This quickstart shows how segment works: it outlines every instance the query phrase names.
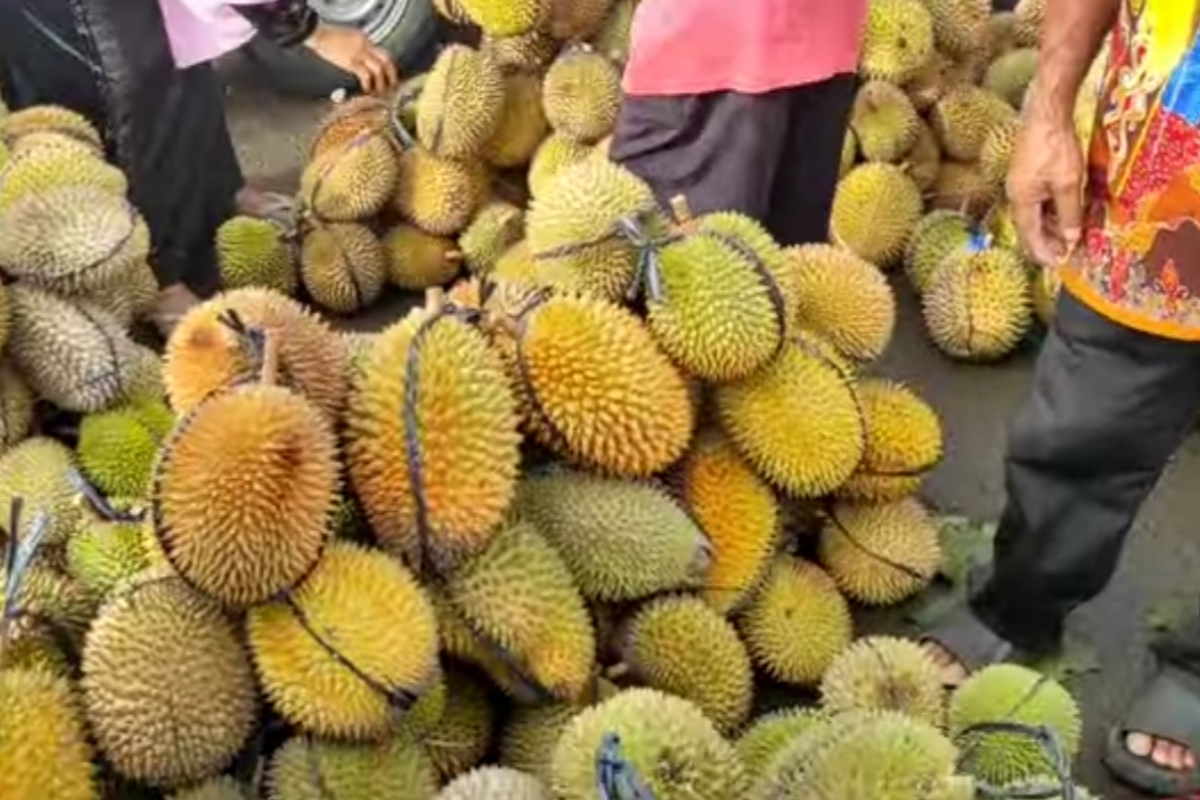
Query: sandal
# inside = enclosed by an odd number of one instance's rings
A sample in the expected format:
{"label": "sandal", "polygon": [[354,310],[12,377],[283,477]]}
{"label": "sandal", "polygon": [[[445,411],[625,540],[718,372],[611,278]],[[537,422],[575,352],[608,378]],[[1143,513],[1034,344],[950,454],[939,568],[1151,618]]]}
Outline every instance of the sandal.
{"label": "sandal", "polygon": [[271,220],[286,227],[291,223],[295,210],[295,202],[292,197],[282,194],[245,187],[237,195],[237,210],[239,214]]}
{"label": "sandal", "polygon": [[1139,790],[1159,796],[1186,796],[1200,793],[1200,765],[1180,771],[1157,763],[1149,756],[1139,756],[1129,749],[1127,741],[1130,734],[1144,734],[1156,745],[1165,743],[1184,748],[1191,753],[1194,762],[1200,764],[1200,678],[1176,667],[1164,667],[1140,694],[1120,726],[1110,730],[1102,760],[1116,778]]}
{"label": "sandal", "polygon": [[[957,663],[968,676],[988,666],[1006,661],[1013,655],[1014,648],[973,615],[967,606],[959,606],[917,639],[919,644],[931,644],[941,649]],[[947,688],[954,688],[954,684],[948,681]]]}

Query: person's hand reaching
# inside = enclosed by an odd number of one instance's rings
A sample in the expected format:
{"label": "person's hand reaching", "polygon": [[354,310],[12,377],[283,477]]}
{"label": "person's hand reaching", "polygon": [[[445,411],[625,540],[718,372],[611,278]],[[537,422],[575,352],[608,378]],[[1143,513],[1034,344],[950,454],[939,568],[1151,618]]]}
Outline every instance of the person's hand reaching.
{"label": "person's hand reaching", "polygon": [[1066,258],[1080,241],[1083,219],[1084,157],[1070,113],[1057,113],[1049,109],[1039,110],[1036,103],[1032,105],[1018,135],[1007,181],[1007,191],[1013,222],[1028,253],[1042,266],[1057,266]]}
{"label": "person's hand reaching", "polygon": [[365,92],[372,94],[381,94],[394,87],[399,81],[398,70],[386,51],[371,43],[363,32],[351,28],[320,23],[305,44],[326,61],[356,76]]}

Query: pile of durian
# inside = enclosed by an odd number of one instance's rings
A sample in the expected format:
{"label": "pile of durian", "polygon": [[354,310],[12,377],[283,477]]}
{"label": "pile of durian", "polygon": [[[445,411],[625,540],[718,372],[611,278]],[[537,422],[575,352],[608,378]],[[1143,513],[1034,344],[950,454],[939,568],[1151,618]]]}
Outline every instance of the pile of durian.
{"label": "pile of durian", "polygon": [[[0,134],[11,152],[0,176],[0,331],[7,340],[0,366],[0,799],[5,800],[730,800],[1005,797],[1054,790],[1080,798],[1061,766],[1079,751],[1080,710],[1061,684],[1020,666],[991,667],[946,698],[937,667],[916,643],[885,637],[855,639],[855,609],[900,605],[937,579],[944,559],[938,523],[915,494],[943,454],[940,419],[915,391],[870,372],[892,336],[897,304],[882,270],[844,242],[782,249],[757,222],[731,212],[692,216],[684,198],[662,209],[645,183],[604,157],[619,98],[619,63],[633,3],[458,0],[443,13],[485,29],[479,48],[455,45],[392,101],[358,99],[336,107],[319,127],[294,206],[266,218],[235,217],[217,235],[225,291],[187,314],[159,355],[133,343],[127,328],[144,308],[145,229],[91,131],[62,109],[34,108],[7,117]],[[379,333],[341,333],[317,310],[350,315],[375,302],[386,286],[425,291],[425,303]],[[814,708],[768,708],[759,689],[765,681],[820,695]]]}
{"label": "pile of durian", "polygon": [[[1017,131],[1019,111],[1036,69],[1038,34],[1046,0],[1021,0],[1013,12],[991,13],[989,0],[871,0],[860,67],[863,82],[855,100],[843,152],[842,173],[831,224],[831,238],[884,270],[901,266],[921,302],[925,327],[933,343],[952,359],[994,361],[1015,351],[1038,320],[1049,325],[1060,283],[1056,270],[1036,267],[1020,249],[1004,197],[1005,180]],[[1076,127],[1082,143],[1089,139],[1107,55],[1100,53],[1077,98]]]}

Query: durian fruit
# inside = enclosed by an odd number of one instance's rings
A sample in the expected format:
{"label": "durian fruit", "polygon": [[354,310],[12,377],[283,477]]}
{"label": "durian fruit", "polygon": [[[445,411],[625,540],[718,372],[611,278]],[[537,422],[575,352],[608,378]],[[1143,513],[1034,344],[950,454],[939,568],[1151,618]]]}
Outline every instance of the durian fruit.
{"label": "durian fruit", "polygon": [[944,261],[934,274],[930,287],[923,299],[923,312],[926,328],[937,347],[953,358],[981,361],[997,359],[1009,354],[1019,345],[1032,323],[1031,304],[1028,275],[1020,257],[1011,251],[995,247],[960,251]]}
{"label": "durian fruit", "polygon": [[468,25],[472,24],[471,18],[467,16],[466,12],[460,0],[432,0],[432,4],[435,10],[442,18],[455,25]]}
{"label": "durian fruit", "polygon": [[23,441],[0,455],[0,528],[8,529],[12,504],[19,498],[23,502],[18,539],[24,539],[33,531],[37,514],[46,514],[48,525],[43,540],[45,544],[52,545],[64,543],[77,526],[82,514],[76,499],[77,491],[69,475],[76,465],[74,454],[58,440],[43,436],[34,436]]}
{"label": "durian fruit", "polygon": [[980,155],[980,171],[984,179],[999,192],[1003,190],[1014,151],[1016,136],[1021,123],[1016,117],[1007,122],[996,126],[985,138]]}
{"label": "durian fruit", "polygon": [[488,275],[501,255],[510,247],[522,239],[524,232],[524,213],[520,208],[503,201],[493,201],[480,209],[473,221],[458,239],[458,249],[468,269],[475,275]]}
{"label": "durian fruit", "polygon": [[564,729],[581,709],[570,704],[551,704],[538,706],[516,706],[512,710],[500,737],[499,762],[502,766],[528,773],[547,783],[551,780],[551,763],[554,747]]}
{"label": "durian fruit", "polygon": [[522,35],[498,37],[483,34],[481,48],[488,53],[501,69],[506,71],[513,70],[527,72],[538,72],[552,61],[559,50],[560,44],[546,31],[536,28]]}
{"label": "durian fruit", "polygon": [[496,261],[490,276],[493,282],[536,283],[537,266],[532,257],[527,240],[522,239],[505,250]]}
{"label": "durian fruit", "polygon": [[[443,49],[425,79],[424,86],[417,104],[417,138],[422,146],[439,158],[462,159],[477,157],[495,132],[502,117],[505,98],[504,77],[499,67],[488,54],[462,44],[452,43]],[[529,0],[516,0],[503,5],[488,2],[497,9],[519,7]],[[482,4],[484,0],[466,0]]]}
{"label": "durian fruit", "polygon": [[971,730],[975,726],[990,723],[1009,723],[1047,729],[1056,736],[1069,762],[1079,753],[1082,729],[1079,707],[1069,692],[1054,679],[1023,666],[1012,664],[1001,664],[984,668],[972,676],[955,691],[950,700],[948,716],[949,731],[964,750],[963,769],[978,778],[993,784],[1000,785],[1054,773],[1056,769],[1044,747],[1030,736],[1017,733]]}
{"label": "durian fruit", "polygon": [[680,236],[656,250],[655,268],[662,293],[651,288],[647,300],[649,329],[668,357],[688,374],[708,382],[723,383],[744,379],[767,365],[782,347],[789,320],[781,280],[784,276],[773,273],[746,239],[723,231],[700,229]]}
{"label": "durian fruit", "polygon": [[547,121],[555,132],[581,143],[594,144],[611,133],[615,124],[621,100],[621,76],[619,70],[605,55],[583,48],[572,47],[565,50],[551,65],[545,76],[543,84],[543,105]]}
{"label": "durian fruit", "polygon": [[406,291],[422,290],[448,283],[460,272],[462,265],[462,255],[453,239],[428,234],[414,226],[402,223],[389,230],[382,239],[382,246],[385,252],[387,283]]}
{"label": "durian fruit", "polygon": [[1003,98],[1016,109],[1021,108],[1026,91],[1036,74],[1038,54],[1037,48],[1029,48],[1017,49],[999,56],[989,65],[982,84],[983,88]]}
{"label": "durian fruit", "polygon": [[181,321],[167,342],[163,367],[163,379],[171,408],[180,416],[184,416],[211,393],[239,382],[257,377],[262,366],[247,351],[244,338],[221,321],[233,315],[248,328],[277,333],[280,382],[302,393],[316,404],[332,420],[340,419],[346,401],[348,378],[346,350],[326,322],[297,302],[276,292],[262,289],[241,289],[221,294],[192,309]]}
{"label": "durian fruit", "polygon": [[371,230],[363,225],[352,223],[332,223],[318,226],[303,238],[300,256],[300,276],[308,293],[318,305],[340,314],[350,314],[370,306],[381,294],[387,273],[387,257],[379,240]]}
{"label": "durian fruit", "polygon": [[0,141],[11,148],[24,136],[44,132],[52,132],[59,133],[88,146],[98,156],[103,153],[104,142],[96,126],[83,115],[66,107],[48,104],[39,104],[0,115]]}
{"label": "durian fruit", "polygon": [[944,689],[939,666],[917,642],[891,637],[875,636],[858,640],[839,655],[829,667],[821,681],[822,706],[829,713],[834,715],[850,711],[896,711],[938,727],[943,726],[945,721]]}
{"label": "durian fruit", "polygon": [[680,596],[661,598],[642,606],[628,624],[622,643],[623,662],[638,683],[691,701],[722,731],[729,732],[741,726],[749,716],[754,693],[751,660],[733,625],[700,598]]}
{"label": "durian fruit", "polygon": [[967,84],[963,84],[952,89],[936,103],[932,111],[930,120],[947,154],[959,162],[972,162],[979,159],[984,141],[992,128],[1013,118],[1017,113],[1003,98],[986,90]]}
{"label": "durian fruit", "polygon": [[[831,579],[819,566],[783,554],[776,559],[763,585],[739,620],[739,627],[756,665],[778,682],[800,686],[815,686],[835,658],[849,645],[853,635],[853,625],[848,604]],[[797,630],[803,630],[803,636],[797,636]]]}
{"label": "durian fruit", "polygon": [[957,748],[936,727],[918,719],[894,712],[876,714],[852,714],[833,718],[822,734],[814,731],[800,737],[769,766],[765,777],[749,796],[755,800],[796,800],[818,796],[827,800],[854,800],[866,797],[888,797],[897,800],[965,800],[974,796],[974,782],[956,774]]}
{"label": "durian fruit", "polygon": [[162,400],[153,399],[124,405],[108,411],[84,416],[80,422],[77,449],[78,461],[86,478],[107,497],[142,497],[147,495],[161,443],[174,425],[175,417]]}
{"label": "durian fruit", "polygon": [[36,671],[59,677],[72,677],[72,666],[67,657],[67,643],[50,623],[32,618],[27,614],[18,616],[9,622],[4,648],[0,653],[0,675],[7,671],[20,670]]}
{"label": "durian fruit", "polygon": [[561,701],[576,700],[588,686],[596,649],[595,635],[587,609],[563,557],[527,521],[503,525],[486,549],[469,560],[448,581],[445,594],[454,611],[470,630],[488,645],[507,654],[527,679]]}
{"label": "durian fruit", "polygon": [[9,336],[10,326],[8,306],[4,289],[0,286],[0,352],[2,352]]}
{"label": "durian fruit", "polygon": [[978,162],[967,164],[948,160],[941,164],[935,183],[930,193],[930,207],[934,209],[961,210],[974,219],[981,219],[998,199],[1000,192],[984,175]]}
{"label": "durian fruit", "polygon": [[540,144],[531,161],[527,177],[531,197],[535,199],[544,195],[559,174],[569,167],[587,159],[593,152],[591,145],[574,141],[562,135],[552,133]]}
{"label": "durian fruit", "polygon": [[121,583],[132,578],[140,572],[150,567],[150,562],[142,543],[142,523],[97,520],[88,522],[68,540],[66,551],[67,569],[70,575],[96,597],[104,597]]}
{"label": "durian fruit", "polygon": [[[904,83],[905,90],[917,111],[923,115],[927,114],[944,95],[961,81],[954,70],[954,62],[945,55],[934,50],[913,77]],[[924,0],[917,0],[923,4]]]}
{"label": "durian fruit", "polygon": [[144,319],[152,310],[159,297],[160,289],[157,278],[151,268],[147,259],[129,267],[127,273],[120,279],[94,289],[54,290],[59,297],[78,303],[92,306],[107,313],[124,329],[131,329],[137,321]]}
{"label": "durian fruit", "polygon": [[725,430],[740,451],[764,478],[795,497],[822,497],[836,488],[852,474],[864,454],[865,440],[862,416],[843,365],[828,355],[815,337],[790,341],[772,365],[743,382],[716,387],[714,394],[715,406]]}
{"label": "durian fruit", "polygon": [[845,176],[857,163],[858,149],[858,144],[853,129],[848,127],[843,140],[843,145],[840,159],[838,176],[839,180]]}
{"label": "durian fruit", "polygon": [[0,456],[21,442],[30,434],[33,424],[35,398],[32,392],[13,364],[6,360],[0,360]]}
{"label": "durian fruit", "polygon": [[[484,548],[512,499],[518,471],[520,437],[517,406],[504,365],[481,332],[459,318],[439,315],[435,309],[418,309],[382,333],[356,376],[348,423],[346,454],[350,479],[377,536],[387,549],[406,555],[414,565],[433,557],[435,565],[446,566]],[[409,386],[411,371],[416,385]]]}
{"label": "durian fruit", "polygon": [[788,249],[790,268],[789,279],[799,300],[795,322],[797,326],[823,336],[844,356],[861,362],[870,362],[881,356],[891,340],[896,320],[896,301],[887,279],[877,267],[848,251],[825,244],[812,244]]}
{"label": "durian fruit", "polygon": [[1031,282],[1031,294],[1032,304],[1035,314],[1044,326],[1050,327],[1054,320],[1057,301],[1062,288],[1062,278],[1057,269],[1049,268],[1041,268],[1035,273]]}
{"label": "durian fruit", "polygon": [[616,0],[546,0],[549,4],[549,15],[546,27],[555,38],[561,41],[586,41],[599,32]]}
{"label": "durian fruit", "polygon": [[920,190],[902,168],[890,164],[866,163],[853,168],[838,184],[833,201],[830,230],[832,240],[864,259],[884,269],[902,257],[911,232],[922,214],[923,203]]}
{"label": "durian fruit", "polygon": [[780,539],[781,523],[779,505],[772,490],[747,464],[725,436],[715,429],[698,434],[681,468],[680,483],[683,502],[712,544],[712,560],[708,570],[702,597],[720,613],[729,613],[741,607],[761,583]]}
{"label": "durian fruit", "polygon": [[193,586],[229,605],[243,607],[266,601],[293,586],[313,568],[330,534],[330,525],[339,490],[338,442],[333,428],[315,405],[284,387],[251,384],[212,397],[184,418],[168,438],[155,471],[153,504],[156,535],[171,565]]}
{"label": "durian fruit", "polygon": [[0,796],[7,800],[98,800],[99,790],[85,723],[71,686],[66,679],[38,670],[0,669]]}
{"label": "durian fruit", "polygon": [[775,758],[800,736],[808,732],[826,718],[819,710],[800,708],[788,708],[771,712],[755,719],[737,739],[735,744],[738,755],[748,774],[752,777],[762,775]]}
{"label": "durian fruit", "polygon": [[937,529],[924,507],[916,499],[905,499],[894,503],[875,505],[836,504],[830,512],[819,541],[820,560],[843,592],[857,602],[871,606],[893,605],[911,597],[931,583],[942,561]]}
{"label": "durian fruit", "polygon": [[128,190],[128,180],[123,172],[95,155],[72,148],[51,146],[15,149],[6,160],[0,172],[0,212],[6,213],[20,205],[48,208],[44,195],[66,192],[68,196],[79,190],[112,201],[123,201]]}
{"label": "durian fruit", "polygon": [[314,161],[327,152],[341,148],[366,131],[378,133],[389,131],[390,109],[388,103],[377,96],[364,94],[349,97],[337,103],[319,120],[307,153],[309,161]]}
{"label": "durian fruit", "polygon": [[686,381],[661,351],[644,325],[628,310],[602,300],[560,295],[545,301],[524,316],[516,341],[515,361],[524,384],[531,426],[537,438],[558,452],[597,471],[619,477],[638,478],[651,476],[674,463],[685,451],[693,431],[695,415]]}
{"label": "durian fruit", "polygon": [[218,264],[223,288],[228,290],[255,286],[274,290],[286,295],[294,295],[298,287],[296,253],[287,233],[278,222],[268,219],[239,215],[228,220],[218,228],[216,238]]}
{"label": "durian fruit", "polygon": [[398,175],[396,151],[387,130],[366,128],[344,143],[329,148],[311,160],[305,167],[300,176],[299,198],[305,208],[323,220],[333,222],[352,222],[373,216],[384,208],[394,193]]}
{"label": "durian fruit", "polygon": [[631,172],[614,163],[585,157],[582,161],[564,169],[542,195],[534,197],[527,215],[527,236],[533,256],[546,280],[562,289],[579,291],[618,301],[623,300],[634,283],[640,256],[639,246],[620,229],[623,220],[629,220],[641,229],[641,234],[652,239],[661,234],[665,221],[649,185]]}
{"label": "durian fruit", "polygon": [[949,256],[963,249],[970,247],[977,237],[976,225],[968,215],[948,209],[933,209],[921,219],[914,230],[905,257],[906,274],[913,287],[919,295],[923,295],[929,290],[934,273]]}
{"label": "durian fruit", "polygon": [[[26,569],[15,598],[15,610],[45,624],[47,632],[53,634],[55,644],[60,650],[74,655],[97,612],[98,599],[81,584],[58,569],[57,564],[62,558],[60,550],[48,548],[42,551],[42,556]],[[7,581],[5,574],[0,571],[0,586]]]}
{"label": "durian fruit", "polygon": [[437,772],[423,747],[406,735],[389,735],[377,743],[357,744],[322,740],[298,734],[289,739],[272,755],[265,779],[267,800],[324,800],[328,798],[387,798],[391,800],[432,800],[438,789]]}
{"label": "durian fruit", "polygon": [[1016,40],[1017,15],[1012,11],[997,11],[990,15],[987,26],[987,34],[988,52],[993,60],[1021,47]]}
{"label": "durian fruit", "polygon": [[496,726],[496,716],[485,685],[479,682],[474,675],[457,669],[451,669],[446,672],[446,700],[444,710],[438,722],[433,725],[421,740],[443,782],[449,781],[478,766],[484,759],[494,739]]}
{"label": "durian fruit", "polygon": [[0,213],[0,261],[7,274],[30,285],[57,292],[81,293],[120,282],[145,263],[150,249],[149,230],[143,218],[124,198],[90,186],[66,186],[42,192],[13,204]]}
{"label": "durian fruit", "polygon": [[12,326],[7,350],[31,388],[40,396],[64,410],[79,413],[102,411],[126,399],[132,386],[135,346],[127,334],[109,314],[94,307],[74,303],[29,285],[13,284],[7,287]]}
{"label": "durian fruit", "polygon": [[639,0],[616,0],[601,29],[590,41],[594,50],[606,56],[615,63],[623,64],[628,60],[633,19]]}
{"label": "durian fruit", "polygon": [[489,35],[498,37],[523,35],[539,27],[545,22],[548,9],[548,0],[507,0],[503,3],[492,0],[456,0],[467,18]]}
{"label": "durian fruit", "polygon": [[901,500],[915,493],[926,475],[940,462],[943,452],[943,437],[940,421],[936,412],[914,392],[901,384],[883,379],[867,379],[856,383],[855,390],[866,421],[867,444],[864,458],[851,478],[839,488],[837,493],[840,497],[870,502],[883,502]]}
{"label": "durian fruit", "polygon": [[686,700],[650,689],[638,688],[622,692],[611,699],[581,712],[566,728],[555,749],[552,764],[552,789],[561,800],[594,800],[600,763],[596,755],[612,749],[631,770],[656,800],[722,800],[743,795],[747,778],[734,750],[698,708]]}
{"label": "durian fruit", "polygon": [[232,777],[224,775],[209,780],[195,786],[182,790],[171,795],[167,800],[246,800],[248,789]]}
{"label": "durian fruit", "polygon": [[196,783],[224,771],[241,749],[252,731],[259,710],[253,666],[234,626],[215,603],[190,589],[182,579],[153,571],[122,588],[107,602],[90,629],[82,657],[82,686],[90,728],[106,760],[125,778],[168,789]]}
{"label": "durian fruit", "polygon": [[[1007,202],[1001,202],[993,206],[981,222],[983,232],[991,236],[991,245],[1019,252],[1023,249],[1020,238],[1011,214],[1011,210]],[[986,239],[980,238],[979,243],[986,243]]]}
{"label": "durian fruit", "polygon": [[354,740],[379,740],[393,730],[398,716],[435,683],[439,670],[437,658],[438,638],[433,606],[413,575],[395,559],[347,541],[333,541],[310,575],[284,599],[250,609],[247,619],[247,633],[263,691],[277,712],[292,725],[321,737]]}
{"label": "durian fruit", "polygon": [[880,80],[872,80],[864,84],[858,91],[852,109],[849,124],[855,135],[860,150],[865,160],[893,163],[899,161],[914,145],[918,131],[918,114],[905,92],[894,84]]}
{"label": "durian fruit", "polygon": [[479,207],[485,201],[490,179],[484,166],[477,160],[455,160],[439,157],[424,148],[416,147],[405,151],[399,158],[399,174],[393,206],[406,220],[432,235],[453,236],[465,229]]}
{"label": "durian fruit", "polygon": [[701,585],[710,559],[711,546],[698,526],[666,493],[648,484],[606,479],[581,473],[563,471],[525,477],[519,488],[513,511],[519,518],[530,521],[561,554],[586,599],[603,602],[629,602],[665,592]]}
{"label": "durian fruit", "polygon": [[988,22],[992,12],[991,3],[987,0],[923,0],[932,17],[934,37],[938,50],[954,58],[968,57],[983,50],[987,44]]}
{"label": "durian fruit", "polygon": [[521,71],[513,71],[504,76],[505,91],[503,109],[495,130],[483,148],[483,154],[488,163],[502,169],[522,167],[529,164],[550,130],[543,108],[543,83],[539,75]]}
{"label": "durian fruit", "polygon": [[922,193],[929,193],[934,187],[941,169],[942,159],[941,147],[933,130],[922,118],[918,123],[918,131],[914,145],[904,158],[903,164],[907,173]]}
{"label": "durian fruit", "polygon": [[443,788],[435,800],[553,800],[550,791],[542,781],[535,777],[512,769],[488,766],[480,768],[460,777]]}
{"label": "durian fruit", "polygon": [[1018,44],[1024,47],[1037,47],[1040,43],[1040,30],[1043,23],[1045,14],[1046,0],[1020,0],[1016,5],[1014,11],[1016,16],[1015,33]]}
{"label": "durian fruit", "polygon": [[933,20],[922,0],[873,0],[868,5],[868,13],[860,57],[859,72],[870,80],[888,81],[895,84],[904,84],[913,78],[932,56],[934,45]]}

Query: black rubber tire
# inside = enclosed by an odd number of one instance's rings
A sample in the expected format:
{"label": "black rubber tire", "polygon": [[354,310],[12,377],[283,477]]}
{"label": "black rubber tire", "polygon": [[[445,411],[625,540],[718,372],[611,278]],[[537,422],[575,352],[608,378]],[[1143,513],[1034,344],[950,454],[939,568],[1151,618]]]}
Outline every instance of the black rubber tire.
{"label": "black rubber tire", "polygon": [[[257,63],[273,86],[282,93],[313,98],[327,98],[339,88],[353,93],[359,87],[355,76],[328,63],[303,46],[285,49],[262,37],[256,37],[244,48],[244,52]],[[402,77],[423,71],[431,64],[445,34],[444,27],[429,2],[410,2],[404,14],[392,29],[379,37],[376,43],[390,54],[398,65]]]}

